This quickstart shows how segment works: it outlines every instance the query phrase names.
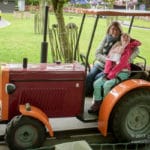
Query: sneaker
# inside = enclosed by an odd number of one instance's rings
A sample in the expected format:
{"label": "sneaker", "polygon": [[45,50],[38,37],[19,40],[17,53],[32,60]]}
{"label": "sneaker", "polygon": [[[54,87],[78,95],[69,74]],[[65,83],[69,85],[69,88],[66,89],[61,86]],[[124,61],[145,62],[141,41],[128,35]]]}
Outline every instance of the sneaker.
{"label": "sneaker", "polygon": [[98,114],[101,103],[101,101],[94,101],[94,103],[90,108],[88,111],[88,113],[94,114]]}

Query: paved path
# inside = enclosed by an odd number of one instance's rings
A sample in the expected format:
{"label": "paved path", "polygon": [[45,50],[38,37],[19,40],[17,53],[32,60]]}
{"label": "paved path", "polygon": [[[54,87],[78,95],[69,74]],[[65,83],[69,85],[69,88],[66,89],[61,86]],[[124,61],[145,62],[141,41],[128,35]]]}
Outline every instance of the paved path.
{"label": "paved path", "polygon": [[0,28],[2,28],[10,25],[11,23],[6,20],[2,18],[1,17],[0,24]]}
{"label": "paved path", "polygon": [[[143,145],[137,144],[131,144],[121,143],[116,145],[115,142],[115,140],[111,133],[109,133],[107,137],[103,137],[97,130],[98,129],[90,129],[92,130],[88,130],[72,131],[71,132],[65,131],[59,132],[55,132],[55,136],[52,138],[47,137],[46,142],[45,140],[44,144],[42,148],[32,149],[29,150],[54,150],[53,148],[54,144],[55,146],[60,144],[80,141],[86,141],[92,149],[93,150],[150,150],[150,144],[141,144]],[[5,143],[6,142],[1,142],[0,145],[0,150],[9,150],[9,149]],[[63,149],[58,149],[61,150],[65,150]],[[75,149],[71,149],[69,150],[73,150]]]}

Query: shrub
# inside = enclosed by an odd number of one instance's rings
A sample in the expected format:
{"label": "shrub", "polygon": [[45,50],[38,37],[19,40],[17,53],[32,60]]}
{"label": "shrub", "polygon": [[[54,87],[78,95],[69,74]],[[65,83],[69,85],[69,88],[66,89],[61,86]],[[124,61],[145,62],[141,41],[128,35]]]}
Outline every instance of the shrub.
{"label": "shrub", "polygon": [[39,5],[39,0],[25,0],[25,4],[28,5]]}

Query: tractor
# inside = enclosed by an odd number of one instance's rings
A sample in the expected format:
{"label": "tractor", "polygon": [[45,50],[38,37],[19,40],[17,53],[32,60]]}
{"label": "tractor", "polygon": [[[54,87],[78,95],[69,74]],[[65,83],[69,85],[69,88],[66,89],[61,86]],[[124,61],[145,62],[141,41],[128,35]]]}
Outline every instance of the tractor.
{"label": "tractor", "polygon": [[[5,139],[11,150],[20,150],[40,147],[46,139],[46,133],[48,132],[50,137],[54,136],[55,131],[60,130],[60,127],[67,125],[67,128],[62,130],[98,128],[103,136],[107,136],[109,128],[118,141],[123,142],[130,141],[134,141],[142,139],[148,139],[150,136],[150,70],[147,70],[146,61],[143,57],[139,56],[143,61],[143,66],[141,70],[131,71],[131,76],[129,79],[122,82],[113,87],[103,100],[98,116],[91,115],[87,113],[87,105],[91,103],[92,99],[85,97],[85,83],[88,65],[89,67],[88,59],[99,16],[131,16],[131,22],[129,26],[129,32],[130,32],[133,22],[135,16],[150,16],[150,11],[144,11],[106,10],[80,9],[72,10],[74,11],[83,14],[83,16],[77,41],[78,44],[86,16],[89,14],[96,16],[91,38],[88,48],[87,53],[85,57],[81,56],[82,63],[76,61],[73,63],[62,63],[58,62],[50,64],[46,62],[47,46],[46,37],[42,44],[41,63],[37,64],[30,64],[25,57],[22,64],[5,64],[1,65],[0,78],[0,124],[6,124]],[[45,25],[45,32],[47,28]],[[47,14],[47,8],[45,12]]]}

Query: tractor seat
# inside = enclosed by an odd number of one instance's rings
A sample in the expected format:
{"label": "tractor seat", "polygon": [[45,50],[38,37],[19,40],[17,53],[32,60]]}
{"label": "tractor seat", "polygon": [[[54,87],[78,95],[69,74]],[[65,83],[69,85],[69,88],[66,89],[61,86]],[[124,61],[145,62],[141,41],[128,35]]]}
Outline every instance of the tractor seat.
{"label": "tractor seat", "polygon": [[147,79],[148,78],[148,74],[146,70],[145,72],[145,68],[144,70],[141,66],[139,66],[136,64],[131,64],[131,74],[129,78],[132,79]]}

